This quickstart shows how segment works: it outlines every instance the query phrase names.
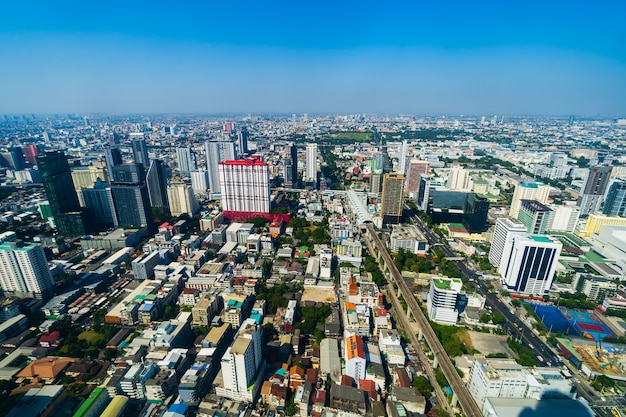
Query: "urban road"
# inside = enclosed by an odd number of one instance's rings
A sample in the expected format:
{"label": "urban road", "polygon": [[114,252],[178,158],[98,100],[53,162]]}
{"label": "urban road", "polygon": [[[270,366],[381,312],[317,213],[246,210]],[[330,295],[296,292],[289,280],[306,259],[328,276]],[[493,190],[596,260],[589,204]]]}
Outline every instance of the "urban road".
{"label": "urban road", "polygon": [[[433,387],[437,401],[440,407],[445,407],[447,411],[450,415],[453,415],[453,411],[445,396],[442,389],[437,383],[435,373],[432,367],[428,366],[428,359],[421,348],[419,341],[412,329],[407,316],[404,312],[402,305],[396,295],[395,290],[392,284],[388,282],[387,289],[387,296],[391,302],[396,313],[394,317],[398,320],[400,325],[405,329],[407,335],[417,354],[422,365],[422,367]],[[371,254],[374,254],[371,241],[370,239],[366,238],[365,241]]]}
{"label": "urban road", "polygon": [[[384,245],[378,236],[371,223],[366,224],[368,237],[373,241],[374,246],[378,249],[378,253],[382,256],[385,267],[388,270],[393,281],[396,284],[415,320],[419,326],[422,334],[433,353],[435,358],[458,400],[465,414],[469,417],[480,417],[482,414],[477,404],[463,383],[458,373],[430,325],[424,314],[417,303],[413,294],[404,280]],[[407,326],[407,333],[411,336],[412,343],[416,343],[417,339]],[[398,315],[403,316],[404,312],[400,310]]]}

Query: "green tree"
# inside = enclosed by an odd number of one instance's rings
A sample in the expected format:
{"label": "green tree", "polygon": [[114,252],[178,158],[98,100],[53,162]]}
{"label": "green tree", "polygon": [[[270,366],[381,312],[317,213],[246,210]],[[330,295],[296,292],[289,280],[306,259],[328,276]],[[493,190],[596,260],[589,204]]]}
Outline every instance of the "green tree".
{"label": "green tree", "polygon": [[414,378],[412,382],[412,386],[417,389],[423,394],[427,394],[433,391],[433,388],[429,380],[425,377],[421,375],[419,375]]}
{"label": "green tree", "polygon": [[442,387],[448,386],[449,385],[447,379],[443,373],[439,368],[436,372],[435,377],[438,384]]}

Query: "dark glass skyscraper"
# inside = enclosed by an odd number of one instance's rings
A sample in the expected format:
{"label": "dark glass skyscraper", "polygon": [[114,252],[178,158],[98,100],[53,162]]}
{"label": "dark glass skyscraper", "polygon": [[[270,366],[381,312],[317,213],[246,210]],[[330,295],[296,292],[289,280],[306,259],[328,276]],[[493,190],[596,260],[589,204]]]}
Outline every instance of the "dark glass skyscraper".
{"label": "dark glass skyscraper", "polygon": [[114,167],[112,174],[113,183],[111,187],[115,213],[114,220],[115,226],[147,227],[151,234],[154,230],[154,224],[147,187],[143,175],[144,170],[142,164],[125,164]]}
{"label": "dark glass skyscraper", "polygon": [[238,141],[239,153],[240,155],[244,155],[248,153],[248,145],[249,133],[247,127],[243,126],[241,129],[237,134]]}
{"label": "dark glass skyscraper", "polygon": [[84,234],[89,228],[89,223],[86,214],[81,208],[79,202],[78,197],[73,185],[70,168],[65,154],[59,151],[50,151],[38,156],[37,161],[38,168],[41,175],[44,186],[45,192],[50,204],[56,226],[60,234],[67,236],[79,236]]}
{"label": "dark glass skyscraper", "polygon": [[134,162],[142,164],[145,168],[149,166],[149,161],[146,142],[145,138],[139,138],[131,140],[131,145],[133,154]]}
{"label": "dark glass skyscraper", "polygon": [[156,207],[165,214],[169,214],[169,203],[167,193],[167,181],[165,167],[162,160],[152,160],[146,176],[146,182],[151,206]]}
{"label": "dark glass skyscraper", "polygon": [[90,209],[94,216],[96,222],[100,229],[106,229],[114,225],[114,218],[115,214],[114,207],[110,185],[98,178],[93,188],[82,190],[83,198],[86,208]]}
{"label": "dark glass skyscraper", "polygon": [[602,212],[605,214],[610,215],[626,216],[626,180],[622,179],[618,179],[611,184],[607,193]]}
{"label": "dark glass skyscraper", "polygon": [[111,175],[114,166],[120,165],[123,163],[122,158],[121,150],[117,147],[113,147],[104,149],[106,165],[110,175]]}

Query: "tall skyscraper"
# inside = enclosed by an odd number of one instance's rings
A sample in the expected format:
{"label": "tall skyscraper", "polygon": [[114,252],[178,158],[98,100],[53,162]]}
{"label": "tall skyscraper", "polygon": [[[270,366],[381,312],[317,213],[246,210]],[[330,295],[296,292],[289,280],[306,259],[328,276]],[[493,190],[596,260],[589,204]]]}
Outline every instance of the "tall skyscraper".
{"label": "tall skyscraper", "polygon": [[304,182],[311,184],[314,189],[317,189],[318,183],[318,160],[317,162],[318,149],[317,144],[311,143],[307,144],[305,158],[306,160],[304,178]]}
{"label": "tall skyscraper", "polygon": [[376,193],[380,193],[382,188],[382,171],[378,170],[376,170],[371,174],[370,179],[370,192]]}
{"label": "tall skyscraper", "polygon": [[116,223],[114,219],[115,213],[113,199],[110,185],[98,179],[92,188],[90,188],[81,190],[84,202],[84,206],[91,211],[97,224],[99,230],[104,230],[111,227]]}
{"label": "tall skyscraper", "polygon": [[134,162],[138,164],[142,164],[144,168],[149,166],[149,160],[146,140],[143,133],[131,133],[130,136],[131,142],[131,146],[133,154]]}
{"label": "tall skyscraper", "polygon": [[154,224],[147,187],[145,183],[143,174],[144,170],[142,164],[125,164],[114,167],[112,175],[113,183],[111,187],[115,211],[115,227],[123,226],[140,227],[147,227],[151,233],[154,229]]}
{"label": "tall skyscraper", "polygon": [[382,193],[381,216],[384,224],[397,224],[401,221],[403,206],[403,196],[405,177],[400,174],[390,173],[384,175],[383,180]]}
{"label": "tall skyscraper", "polygon": [[602,211],[603,214],[612,215],[616,215],[626,217],[626,180],[622,179],[616,179],[609,187]]}
{"label": "tall skyscraper", "polygon": [[92,188],[98,179],[106,183],[110,182],[107,170],[101,167],[90,166],[88,167],[80,167],[72,168],[71,171],[72,180],[79,199],[79,203],[84,207],[84,200],[82,190]]}
{"label": "tall skyscraper", "polygon": [[5,293],[20,297],[29,297],[47,299],[53,295],[53,281],[42,246],[34,243],[26,244],[15,240],[15,235],[12,231],[0,235],[0,285]]}
{"label": "tall skyscraper", "polygon": [[420,181],[418,190],[417,195],[416,204],[419,210],[426,212],[428,209],[428,204],[430,196],[430,175],[421,174],[420,177]]}
{"label": "tall skyscraper", "polygon": [[590,214],[599,212],[602,204],[603,200],[611,175],[612,167],[606,166],[599,166],[590,169],[581,188],[581,191],[577,203],[581,210],[580,213],[582,217]]}
{"label": "tall skyscraper", "polygon": [[176,150],[178,166],[179,171],[181,176],[185,177],[189,177],[191,172],[197,169],[195,158],[190,147],[177,147]]}
{"label": "tall skyscraper", "polygon": [[247,319],[241,326],[236,335],[232,345],[228,347],[221,360],[221,368],[223,387],[216,388],[217,394],[237,401],[252,402],[260,390],[261,379],[258,374],[263,370],[264,366],[262,355],[262,328],[252,319]]}
{"label": "tall skyscraper", "polygon": [[239,153],[240,155],[244,155],[248,153],[248,145],[249,133],[248,129],[244,125],[237,133],[238,145]]}
{"label": "tall skyscraper", "polygon": [[512,199],[509,216],[516,219],[518,218],[519,211],[521,204],[521,200],[535,200],[543,204],[547,204],[551,187],[540,182],[522,182],[516,186]]}
{"label": "tall skyscraper", "polygon": [[470,190],[472,187],[472,181],[469,175],[469,171],[465,169],[461,166],[455,166],[450,169],[447,180],[446,184],[446,188],[453,190]]}
{"label": "tall skyscraper", "polygon": [[510,253],[513,236],[525,236],[527,233],[526,227],[522,223],[510,218],[502,217],[496,220],[494,232],[488,257],[490,262],[495,268],[499,268],[504,253]]}
{"label": "tall skyscraper", "polygon": [[167,215],[170,212],[167,192],[167,180],[164,162],[156,159],[151,160],[149,168],[146,175],[146,183],[151,207],[157,207],[162,213]]}
{"label": "tall skyscraper", "polygon": [[556,265],[562,248],[562,243],[555,238],[544,236],[532,235],[528,236],[513,236],[512,246],[509,253],[504,252],[501,260],[500,269],[505,285],[512,291],[529,294],[543,294],[549,291],[554,278]]}
{"label": "tall skyscraper", "polygon": [[218,163],[222,161],[231,160],[237,160],[237,154],[233,142],[225,141],[207,141],[205,144],[205,148],[207,171],[209,175],[209,185],[212,193],[221,193],[220,182],[220,178],[218,170]]}
{"label": "tall skyscraper", "polygon": [[112,172],[114,166],[120,165],[123,163],[121,151],[118,147],[109,147],[104,149],[104,152],[106,164],[109,174]]}
{"label": "tall skyscraper", "polygon": [[297,186],[298,180],[298,159],[297,146],[293,143],[289,143],[291,144],[286,145],[283,157],[282,164],[283,170],[282,177],[284,178],[285,186],[290,187]]}
{"label": "tall skyscraper", "polygon": [[398,173],[405,176],[407,168],[408,148],[408,141],[404,140],[401,145],[399,153],[398,168],[397,173]]}
{"label": "tall skyscraper", "polygon": [[209,187],[209,181],[208,172],[203,170],[198,171],[193,171],[190,173],[191,179],[191,184],[194,194],[206,194]]}
{"label": "tall skyscraper", "polygon": [[0,154],[0,165],[7,167],[13,168],[15,170],[21,170],[25,168],[25,160],[23,150],[21,147],[10,147]]}
{"label": "tall skyscraper", "polygon": [[167,188],[168,199],[170,204],[170,211],[173,216],[179,216],[184,213],[188,214],[189,216],[193,216],[198,211],[199,207],[193,191],[192,187],[186,184],[180,183],[175,184],[170,184]]}
{"label": "tall skyscraper", "polygon": [[37,157],[37,165],[42,178],[46,195],[50,205],[56,227],[60,234],[67,236],[79,236],[85,234],[86,230],[90,230],[90,225],[86,213],[81,209],[76,191],[73,185],[70,168],[65,154],[59,151],[49,151]]}
{"label": "tall skyscraper", "polygon": [[220,184],[222,195],[221,201],[224,212],[265,213],[269,213],[270,209],[269,166],[258,158],[243,160],[225,161],[218,164],[219,170]]}
{"label": "tall skyscraper", "polygon": [[427,175],[429,172],[429,161],[422,161],[418,159],[411,159],[408,165],[406,186],[405,193],[415,193],[418,191],[420,182],[421,175]]}
{"label": "tall skyscraper", "polygon": [[580,213],[580,209],[574,201],[566,201],[560,205],[551,206],[553,214],[550,218],[550,222],[547,228],[548,231],[563,232],[574,232],[578,223]]}

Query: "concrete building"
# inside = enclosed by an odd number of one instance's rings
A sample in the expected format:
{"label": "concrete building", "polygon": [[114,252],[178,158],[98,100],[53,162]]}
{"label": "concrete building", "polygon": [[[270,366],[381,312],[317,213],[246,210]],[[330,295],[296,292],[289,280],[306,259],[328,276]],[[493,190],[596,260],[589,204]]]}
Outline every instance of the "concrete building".
{"label": "concrete building", "polygon": [[431,281],[430,289],[427,304],[427,310],[429,318],[436,322],[455,324],[458,320],[460,315],[466,304],[466,297],[461,294],[462,288],[462,281],[458,279],[438,278]]}
{"label": "concrete building", "polygon": [[354,334],[345,338],[345,346],[344,350],[345,354],[345,365],[346,367],[345,374],[357,381],[365,379],[366,373],[366,357],[363,340],[359,335]]}
{"label": "concrete building", "polygon": [[588,237],[594,234],[599,234],[605,226],[626,226],[626,217],[610,216],[602,214],[590,214],[587,219],[586,225],[582,235]]}
{"label": "concrete building", "polygon": [[209,176],[209,185],[212,193],[221,193],[220,181],[220,177],[218,169],[218,163],[227,160],[237,160],[237,155],[234,143],[227,141],[207,141],[205,144],[206,165]]}
{"label": "concrete building", "polygon": [[154,276],[154,269],[157,265],[161,264],[161,257],[159,251],[155,251],[145,255],[132,261],[131,264],[133,272],[135,279],[140,280],[152,279]]}
{"label": "concrete building", "polygon": [[418,159],[411,159],[408,166],[405,193],[410,194],[416,194],[419,189],[421,176],[424,175],[428,175],[429,171],[429,161],[422,161]]}
{"label": "concrete building", "polygon": [[193,191],[192,187],[185,184],[180,183],[176,184],[172,184],[167,187],[167,192],[170,209],[172,216],[179,216],[184,213],[193,216],[198,211],[199,207]]}
{"label": "concrete building", "polygon": [[197,170],[195,158],[190,147],[177,147],[176,152],[179,172],[182,177],[189,177],[191,172]]}
{"label": "concrete building", "polygon": [[405,177],[401,174],[385,174],[383,178],[383,184],[381,202],[381,215],[383,224],[397,224],[400,222],[402,215],[402,211],[404,203],[403,198]]}
{"label": "concrete building", "polygon": [[217,394],[237,401],[250,402],[254,401],[260,389],[260,382],[263,372],[264,365],[262,358],[262,328],[252,319],[248,319],[243,323],[235,337],[234,341],[224,354],[221,361],[221,370],[223,385],[216,388]]}
{"label": "concrete building", "polygon": [[499,270],[508,289],[517,292],[531,294],[543,294],[549,291],[554,278],[555,270],[562,247],[562,243],[556,239],[546,236],[533,235],[529,236],[514,236],[510,251],[503,254]]}
{"label": "concrete building", "polygon": [[392,252],[396,252],[401,248],[408,252],[418,255],[424,255],[428,253],[429,247],[428,241],[422,233],[414,225],[410,225],[406,226],[394,226],[390,238]]}
{"label": "concrete building", "polygon": [[606,166],[598,166],[590,169],[581,188],[581,191],[577,203],[581,210],[580,211],[582,217],[593,213],[599,212],[603,202],[604,198],[611,176],[612,167]]}
{"label": "concrete building", "polygon": [[465,169],[461,166],[456,166],[451,168],[449,172],[448,177],[446,184],[446,188],[457,191],[463,191],[472,189],[472,180],[469,174],[469,171]]}
{"label": "concrete building", "polygon": [[313,189],[318,189],[318,151],[317,144],[311,143],[306,145],[305,164],[305,170],[303,178],[305,183],[312,184]]}
{"label": "concrete building", "polygon": [[526,228],[522,223],[510,218],[498,218],[496,221],[494,232],[489,254],[489,261],[495,268],[499,267],[504,253],[509,253],[511,248],[513,237],[520,235],[522,236],[527,234]]}
{"label": "concrete building", "polygon": [[26,244],[14,240],[15,236],[14,232],[7,232],[0,237],[0,285],[5,293],[20,297],[29,297],[47,299],[53,295],[53,282],[45,255],[42,246],[34,243]]}
{"label": "concrete building", "polygon": [[563,202],[563,205],[553,206],[550,207],[553,213],[550,217],[550,221],[547,228],[549,231],[558,232],[574,232],[576,229],[580,215],[580,209],[575,202]]}
{"label": "concrete building", "polygon": [[341,380],[341,360],[340,360],[338,343],[337,339],[331,338],[324,338],[320,343],[320,377],[325,380],[332,379],[335,383],[339,383]]}
{"label": "concrete building", "polygon": [[258,158],[247,159],[247,160],[226,161],[218,163],[220,185],[222,196],[222,206],[225,216],[228,212],[239,213],[251,213],[251,215],[270,212],[269,166]]}
{"label": "concrete building", "polygon": [[487,359],[483,356],[477,355],[471,368],[467,387],[479,407],[484,410],[485,403],[488,398],[531,398],[535,399],[560,398],[573,398],[575,390],[570,381],[561,375],[560,370],[556,368],[529,368],[521,366],[512,359]]}
{"label": "concrete building", "polygon": [[552,220],[553,212],[549,207],[535,200],[521,200],[520,210],[518,216],[518,220],[525,226],[528,233],[531,234],[545,234],[550,224],[552,224]]}
{"label": "concrete building", "polygon": [[203,170],[198,171],[190,171],[191,180],[191,184],[194,194],[199,195],[207,193],[209,186],[209,179],[208,172]]}
{"label": "concrete building", "polygon": [[522,182],[516,186],[512,199],[509,216],[517,220],[522,200],[535,200],[543,204],[547,204],[551,187],[540,182]]}
{"label": "concrete building", "polygon": [[409,149],[408,141],[404,140],[401,145],[399,150],[398,159],[398,166],[397,173],[401,175],[406,175],[407,169],[408,147]]}

